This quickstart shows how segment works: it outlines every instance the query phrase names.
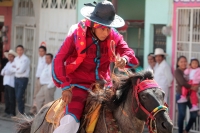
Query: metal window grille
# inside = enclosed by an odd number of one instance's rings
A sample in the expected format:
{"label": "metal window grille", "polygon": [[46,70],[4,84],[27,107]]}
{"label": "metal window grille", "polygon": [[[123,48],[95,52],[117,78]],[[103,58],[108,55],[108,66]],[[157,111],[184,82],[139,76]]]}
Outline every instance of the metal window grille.
{"label": "metal window grille", "polygon": [[45,8],[60,9],[76,9],[77,0],[42,0],[41,3],[41,8]]}
{"label": "metal window grille", "polygon": [[34,16],[34,11],[33,4],[32,0],[19,0],[18,7],[18,15],[21,16]]}
{"label": "metal window grille", "polygon": [[[176,56],[178,57],[182,55],[186,56],[189,63],[191,58],[198,58],[196,59],[200,60],[200,51],[199,53],[200,47],[200,8],[189,8],[185,9],[181,8],[177,10],[177,17],[178,21],[177,22],[177,30],[176,49],[177,49]],[[192,132],[199,133],[200,131],[200,116],[198,116],[195,123],[194,123],[192,128]],[[174,121],[174,125],[177,126],[177,120],[178,116],[177,105],[176,106]],[[189,119],[189,112],[188,110],[184,124],[186,125]],[[200,99],[200,93],[198,93],[199,97],[199,101]]]}
{"label": "metal window grille", "polygon": [[158,48],[162,48],[165,52],[166,50],[166,36],[162,34],[162,30],[163,26],[164,26],[166,25],[157,24],[155,25],[154,26],[154,44],[153,42],[154,46],[154,49]]}
{"label": "metal window grille", "polygon": [[48,0],[42,0],[41,7],[44,8],[48,8]]}
{"label": "metal window grille", "polygon": [[58,8],[58,5],[57,0],[52,0],[51,4],[51,8]]}

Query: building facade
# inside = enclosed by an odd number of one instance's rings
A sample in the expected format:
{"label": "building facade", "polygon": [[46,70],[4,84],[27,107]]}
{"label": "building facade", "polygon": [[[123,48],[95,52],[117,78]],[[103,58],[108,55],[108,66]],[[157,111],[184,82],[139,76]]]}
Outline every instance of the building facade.
{"label": "building facade", "polygon": [[[32,105],[35,76],[35,71],[37,66],[38,52],[38,47],[41,45],[45,45],[47,48],[47,52],[55,55],[65,38],[69,29],[72,24],[76,23],[77,19],[76,8],[77,4],[77,0],[15,0],[13,5],[12,16],[12,29],[11,46],[13,49],[19,44],[23,45],[25,49],[25,53],[29,58],[31,62],[31,69],[28,86],[26,90],[26,105],[28,106]],[[61,96],[59,91],[56,96],[56,98]]]}
{"label": "building facade", "polygon": [[[172,69],[175,70],[176,68],[177,58],[182,55],[186,56],[188,60],[188,64],[189,63],[191,58],[196,58],[200,61],[200,10],[200,0],[174,0],[173,7],[173,20],[172,22],[173,26],[172,30],[173,34],[172,41]],[[198,133],[200,132],[200,117],[199,115],[194,124],[193,123],[192,131]],[[177,107],[178,106],[174,105],[175,111],[173,115],[174,121],[175,126],[177,126]],[[188,121],[189,117],[189,110],[187,115],[185,123]],[[200,101],[200,88],[198,93],[199,99]],[[176,82],[175,81],[174,84],[174,88],[176,84]],[[174,95],[175,93],[175,88],[174,90]]]}

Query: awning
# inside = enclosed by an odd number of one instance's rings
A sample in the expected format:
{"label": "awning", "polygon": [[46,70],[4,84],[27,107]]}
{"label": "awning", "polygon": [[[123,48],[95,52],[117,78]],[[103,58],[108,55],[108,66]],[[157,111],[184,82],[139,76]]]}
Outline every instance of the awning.
{"label": "awning", "polygon": [[12,7],[13,5],[13,0],[0,0],[0,7]]}

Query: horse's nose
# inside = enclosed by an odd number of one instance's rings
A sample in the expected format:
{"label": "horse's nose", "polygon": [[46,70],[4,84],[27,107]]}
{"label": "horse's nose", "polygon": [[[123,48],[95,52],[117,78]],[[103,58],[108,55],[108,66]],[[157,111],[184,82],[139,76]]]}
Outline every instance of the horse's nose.
{"label": "horse's nose", "polygon": [[171,122],[167,121],[161,123],[162,128],[168,131],[168,133],[171,133],[173,129],[173,124]]}

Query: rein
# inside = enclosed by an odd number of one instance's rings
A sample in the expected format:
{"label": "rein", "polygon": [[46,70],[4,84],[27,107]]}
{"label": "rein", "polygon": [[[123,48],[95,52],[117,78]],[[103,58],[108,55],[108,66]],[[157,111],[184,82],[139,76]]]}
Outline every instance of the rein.
{"label": "rein", "polygon": [[[110,48],[112,53],[115,58],[115,60],[120,60],[120,56],[118,53],[116,56],[116,50],[115,41],[113,40],[111,40],[110,44]],[[128,71],[124,69],[121,69],[129,76],[130,75]],[[112,74],[113,73],[114,75],[114,71],[116,67],[117,68],[118,67],[114,66]],[[111,75],[111,77],[112,77],[112,76]]]}
{"label": "rein", "polygon": [[168,110],[166,102],[165,105],[161,105],[157,107],[151,112],[147,111],[144,106],[140,103],[138,95],[139,95],[139,93],[145,90],[153,88],[160,88],[157,83],[153,80],[148,80],[148,79],[141,82],[140,83],[140,79],[137,80],[137,86],[136,84],[135,88],[133,92],[134,97],[135,96],[137,104],[138,105],[136,109],[134,110],[133,108],[134,113],[137,113],[139,108],[142,109],[143,112],[148,116],[146,122],[147,125],[150,133],[157,133],[156,120],[155,116],[161,111],[166,111]]}

